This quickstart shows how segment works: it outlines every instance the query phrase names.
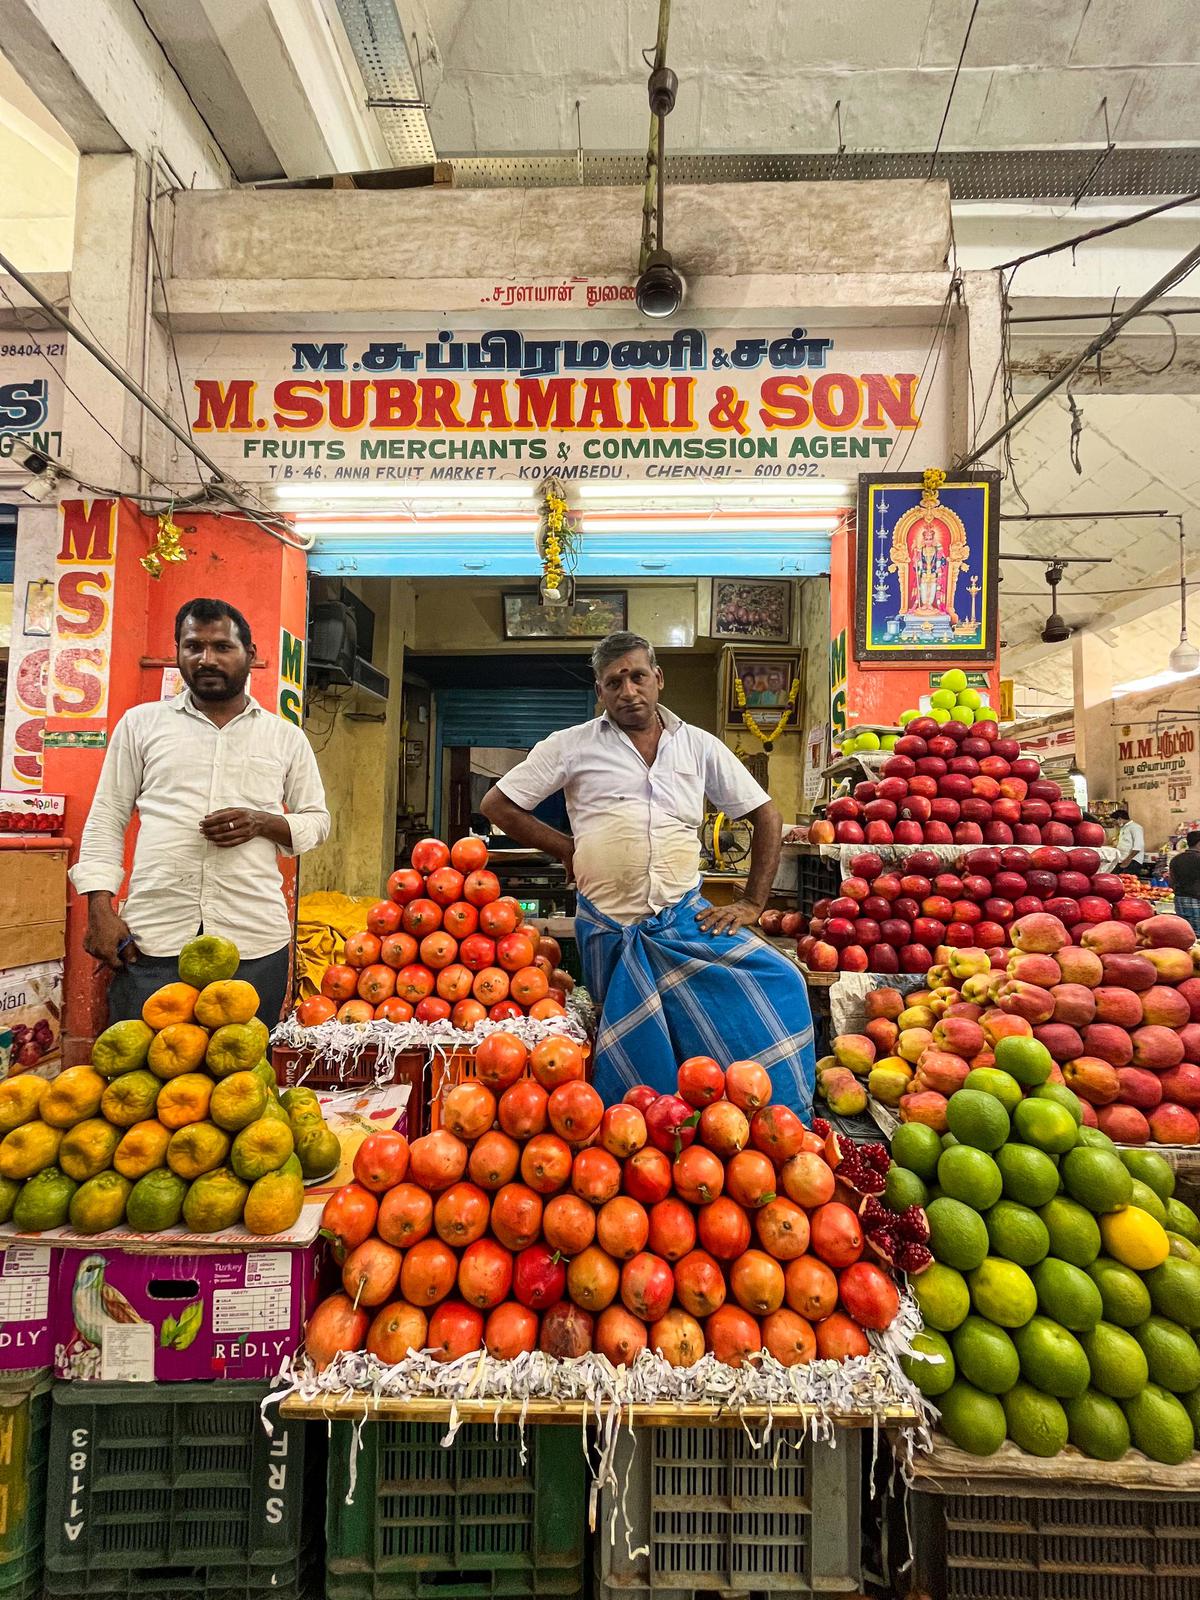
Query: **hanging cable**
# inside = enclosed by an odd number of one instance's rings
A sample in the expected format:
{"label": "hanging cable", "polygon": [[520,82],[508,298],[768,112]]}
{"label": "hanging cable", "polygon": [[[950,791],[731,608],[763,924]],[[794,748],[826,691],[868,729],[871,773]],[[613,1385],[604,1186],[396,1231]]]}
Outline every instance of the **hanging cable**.
{"label": "hanging cable", "polygon": [[946,127],[956,89],[979,6],[979,0],[974,1],[965,32],[957,64],[954,71],[935,146],[930,158],[927,180],[932,179],[942,140]]}

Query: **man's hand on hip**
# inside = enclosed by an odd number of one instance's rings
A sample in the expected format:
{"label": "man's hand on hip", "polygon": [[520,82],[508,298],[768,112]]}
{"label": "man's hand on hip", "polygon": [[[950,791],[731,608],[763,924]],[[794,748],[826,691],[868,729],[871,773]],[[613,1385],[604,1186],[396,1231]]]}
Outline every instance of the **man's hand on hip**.
{"label": "man's hand on hip", "polygon": [[205,816],[199,824],[200,831],[209,842],[221,848],[229,848],[243,844],[266,833],[269,824],[274,820],[271,813],[253,810],[232,808],[219,811]]}
{"label": "man's hand on hip", "polygon": [[725,907],[710,906],[697,915],[697,923],[700,928],[711,935],[729,935],[756,923],[762,908],[744,898]]}
{"label": "man's hand on hip", "polygon": [[137,962],[139,952],[126,922],[113,909],[110,897],[106,894],[92,894],[89,899],[88,924],[83,943],[85,951],[95,959],[116,970]]}

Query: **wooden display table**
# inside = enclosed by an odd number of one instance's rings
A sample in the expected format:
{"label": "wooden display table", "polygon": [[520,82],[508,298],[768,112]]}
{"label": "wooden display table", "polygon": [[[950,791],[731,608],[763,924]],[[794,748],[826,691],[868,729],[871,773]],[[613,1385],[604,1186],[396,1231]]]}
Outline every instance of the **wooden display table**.
{"label": "wooden display table", "polygon": [[1102,1497],[1119,1493],[1168,1493],[1178,1495],[1200,1495],[1200,1452],[1175,1467],[1155,1462],[1134,1449],[1114,1462],[1091,1459],[1069,1446],[1052,1458],[1029,1455],[1007,1440],[994,1455],[983,1457],[961,1450],[939,1435],[932,1453],[915,1453],[912,1462],[914,1487],[927,1493],[957,1495],[1050,1495],[1056,1492],[1091,1491]]}
{"label": "wooden display table", "polygon": [[[461,1422],[520,1422],[523,1413],[526,1422],[578,1427],[598,1414],[595,1403],[581,1401],[476,1399],[453,1402],[439,1398],[378,1397],[366,1394],[342,1393],[309,1400],[292,1394],[281,1403],[280,1414],[287,1419],[353,1422],[395,1420],[448,1423],[453,1412]],[[878,1424],[888,1427],[917,1420],[916,1412],[905,1406],[885,1407],[878,1413],[829,1413],[813,1405],[749,1405],[740,1410],[724,1408],[714,1403],[685,1405],[662,1401],[621,1407],[622,1424],[659,1427],[706,1425],[726,1427],[772,1422],[778,1426],[802,1425],[825,1415],[838,1427],[862,1430]]]}

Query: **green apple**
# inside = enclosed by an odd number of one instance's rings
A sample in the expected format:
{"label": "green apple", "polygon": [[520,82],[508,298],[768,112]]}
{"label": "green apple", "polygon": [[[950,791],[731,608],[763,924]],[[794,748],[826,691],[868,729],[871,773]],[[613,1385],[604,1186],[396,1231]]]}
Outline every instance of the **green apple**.
{"label": "green apple", "polygon": [[902,711],[899,715],[898,722],[901,727],[907,726],[907,724],[922,714],[917,709],[913,708]]}
{"label": "green apple", "polygon": [[956,692],[948,688],[939,688],[930,695],[931,707],[950,710],[956,703]]}
{"label": "green apple", "polygon": [[944,725],[951,719],[951,715],[950,711],[939,705],[932,706],[929,712],[929,716],[940,725]]}
{"label": "green apple", "polygon": [[960,669],[954,668],[946,671],[939,677],[939,688],[951,691],[956,694],[967,688],[967,675]]}
{"label": "green apple", "polygon": [[982,704],[982,697],[979,691],[971,688],[958,692],[957,703],[961,706],[969,707],[976,712]]}
{"label": "green apple", "polygon": [[975,719],[975,713],[969,706],[957,705],[951,709],[949,714],[950,718],[967,726],[972,725]]}
{"label": "green apple", "polygon": [[865,751],[872,751],[881,749],[880,735],[868,729],[857,736],[857,749]]}

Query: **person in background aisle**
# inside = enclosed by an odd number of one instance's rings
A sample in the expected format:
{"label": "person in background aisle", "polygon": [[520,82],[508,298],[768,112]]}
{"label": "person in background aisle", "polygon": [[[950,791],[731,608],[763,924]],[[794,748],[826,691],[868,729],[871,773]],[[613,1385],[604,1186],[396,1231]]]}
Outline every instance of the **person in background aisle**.
{"label": "person in background aisle", "polygon": [[1126,869],[1141,877],[1145,872],[1145,842],[1143,829],[1138,823],[1131,821],[1128,810],[1124,808],[1117,808],[1113,813],[1113,818],[1119,825],[1116,847],[1118,856],[1117,871]]}
{"label": "person in background aisle", "polygon": [[1169,878],[1174,897],[1176,914],[1187,920],[1200,940],[1200,830],[1192,830],[1186,834],[1186,848],[1174,856],[1169,863]]}
{"label": "person in background aisle", "polygon": [[[174,622],[178,666],[187,688],[171,699],[134,706],[119,720],[112,734],[70,881],[90,902],[85,950],[114,971],[109,991],[110,1021],[140,1016],[143,1003],[157,988],[176,979],[178,951],[200,931],[231,939],[243,957],[238,974],[259,990],[261,1019],[272,1028],[279,1020],[287,993],[292,926],[277,861],[316,847],[328,835],[330,820],[315,756],[300,728],[267,710],[246,691],[256,650],[244,615],[223,600],[194,599],[181,607]],[[125,835],[135,809],[140,823],[127,897],[120,913],[113,903],[125,876]]]}
{"label": "person in background aisle", "polygon": [[[632,633],[617,633],[597,645],[591,660],[603,712],[597,719],[551,734],[487,793],[481,807],[499,831],[561,860],[578,885],[576,933],[587,988],[602,1009],[595,1050],[595,1088],[609,1104],[638,1082],[674,1092],[679,1062],[693,1055],[711,1055],[724,1067],[736,1059],[754,1058],[772,1074],[775,1101],[808,1115],[816,1070],[808,993],[795,966],[750,930],[766,903],[779,861],[782,825],[777,807],[722,740],[681,720],[658,701],[665,680],[648,641]],[[700,894],[699,835],[705,797],[732,818],[748,818],[752,829],[750,872],[741,897],[729,906],[713,907]],[[545,799],[563,789],[572,833],[551,827],[531,814]]]}

